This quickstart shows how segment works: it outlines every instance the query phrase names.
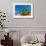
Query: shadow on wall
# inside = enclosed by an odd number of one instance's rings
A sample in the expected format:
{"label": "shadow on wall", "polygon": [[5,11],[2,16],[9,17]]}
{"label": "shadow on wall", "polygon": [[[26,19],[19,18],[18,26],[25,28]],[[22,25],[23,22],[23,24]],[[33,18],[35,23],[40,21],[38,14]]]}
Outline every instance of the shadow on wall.
{"label": "shadow on wall", "polygon": [[13,46],[21,46],[21,45],[20,41],[14,40],[13,41]]}

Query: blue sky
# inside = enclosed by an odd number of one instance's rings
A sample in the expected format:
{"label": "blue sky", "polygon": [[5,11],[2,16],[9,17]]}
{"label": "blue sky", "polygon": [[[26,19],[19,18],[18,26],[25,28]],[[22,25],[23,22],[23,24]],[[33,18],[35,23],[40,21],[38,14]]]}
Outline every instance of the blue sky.
{"label": "blue sky", "polygon": [[31,5],[16,5],[15,8],[16,13],[22,10],[23,9],[28,9],[30,12],[31,8]]}

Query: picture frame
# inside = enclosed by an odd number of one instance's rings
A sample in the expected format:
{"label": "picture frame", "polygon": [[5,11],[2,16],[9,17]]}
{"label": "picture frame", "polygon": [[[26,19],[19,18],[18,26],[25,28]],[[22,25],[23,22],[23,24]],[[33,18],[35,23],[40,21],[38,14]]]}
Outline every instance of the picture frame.
{"label": "picture frame", "polygon": [[33,4],[31,3],[13,3],[13,18],[33,18]]}

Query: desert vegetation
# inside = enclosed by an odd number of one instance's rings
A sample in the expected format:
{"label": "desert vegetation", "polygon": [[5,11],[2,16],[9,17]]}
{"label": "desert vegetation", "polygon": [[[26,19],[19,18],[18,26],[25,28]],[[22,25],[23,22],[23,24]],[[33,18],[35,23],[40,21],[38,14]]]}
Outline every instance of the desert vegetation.
{"label": "desert vegetation", "polygon": [[31,12],[27,9],[23,9],[18,13],[16,13],[16,16],[26,16],[31,15]]}

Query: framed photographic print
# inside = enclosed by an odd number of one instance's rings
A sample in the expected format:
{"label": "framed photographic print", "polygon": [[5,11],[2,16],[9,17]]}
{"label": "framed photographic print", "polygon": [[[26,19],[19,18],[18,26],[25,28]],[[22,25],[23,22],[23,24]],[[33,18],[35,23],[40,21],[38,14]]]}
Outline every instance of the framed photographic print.
{"label": "framed photographic print", "polygon": [[13,17],[16,18],[32,18],[33,16],[33,4],[31,3],[14,3],[13,6]]}

